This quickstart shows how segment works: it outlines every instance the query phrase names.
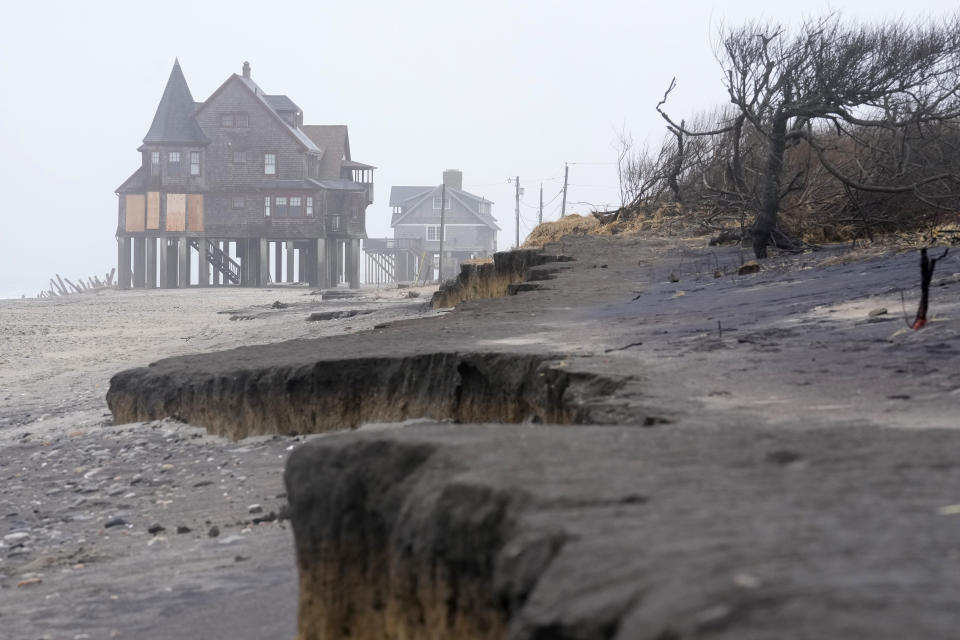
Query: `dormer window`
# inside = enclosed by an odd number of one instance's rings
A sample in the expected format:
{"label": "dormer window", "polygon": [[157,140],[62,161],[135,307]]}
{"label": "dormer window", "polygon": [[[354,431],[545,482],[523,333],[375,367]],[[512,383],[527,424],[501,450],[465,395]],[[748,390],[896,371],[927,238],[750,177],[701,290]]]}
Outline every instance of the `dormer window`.
{"label": "dormer window", "polygon": [[277,172],[276,163],[276,153],[264,153],[264,174],[266,175],[275,176]]}
{"label": "dormer window", "polygon": [[309,196],[306,199],[306,216],[311,217],[314,215],[314,202],[313,197]]}
{"label": "dormer window", "polygon": [[159,176],[160,172],[160,152],[156,151],[151,152],[150,170],[152,176]]}
{"label": "dormer window", "polygon": [[[433,198],[433,210],[441,210],[441,197],[437,196]],[[451,198],[447,197],[444,209],[450,210],[450,199]]]}
{"label": "dormer window", "polygon": [[179,175],[180,167],[180,152],[174,151],[168,152],[168,160],[170,172],[173,175]]}
{"label": "dormer window", "polygon": [[200,151],[190,151],[190,176],[200,176]]}

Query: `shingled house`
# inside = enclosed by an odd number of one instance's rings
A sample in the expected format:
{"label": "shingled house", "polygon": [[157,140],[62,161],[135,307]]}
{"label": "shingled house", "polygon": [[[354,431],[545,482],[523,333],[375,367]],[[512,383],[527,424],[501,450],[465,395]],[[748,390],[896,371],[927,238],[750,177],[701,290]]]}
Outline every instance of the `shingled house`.
{"label": "shingled house", "polygon": [[140,288],[221,285],[264,286],[271,282],[308,282],[314,286],[333,286],[341,282],[359,287],[360,240],[365,238],[365,212],[373,197],[372,167],[352,160],[346,126],[304,125],[302,109],[285,95],[268,95],[252,80],[249,62],[243,64],[242,75],[232,74],[205,102],[194,102],[179,63],[175,62],[151,125],[140,147],[141,165],[118,189],[118,286]]}
{"label": "shingled house", "polygon": [[[499,228],[491,212],[492,202],[482,197],[463,190],[461,170],[448,170],[443,173],[443,184],[434,186],[395,186],[391,188],[390,204],[392,211],[391,226],[394,230],[394,239],[371,239],[364,242],[364,249],[367,254],[366,274],[370,282],[380,282],[445,279],[456,275],[462,262],[468,259],[490,257],[497,249],[497,232]],[[443,212],[443,274],[438,274],[441,246],[441,208]],[[445,191],[446,204],[441,206],[441,195]]]}

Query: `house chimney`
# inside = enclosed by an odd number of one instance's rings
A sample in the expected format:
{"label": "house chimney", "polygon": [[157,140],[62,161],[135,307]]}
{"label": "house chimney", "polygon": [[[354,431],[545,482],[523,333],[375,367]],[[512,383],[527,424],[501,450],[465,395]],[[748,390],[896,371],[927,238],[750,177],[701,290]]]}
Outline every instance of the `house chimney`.
{"label": "house chimney", "polygon": [[244,61],[242,68],[242,74],[244,78],[249,79],[251,78],[251,69],[249,61]]}
{"label": "house chimney", "polygon": [[457,189],[462,191],[462,173],[460,170],[452,169],[448,169],[443,172],[443,183],[445,186]]}

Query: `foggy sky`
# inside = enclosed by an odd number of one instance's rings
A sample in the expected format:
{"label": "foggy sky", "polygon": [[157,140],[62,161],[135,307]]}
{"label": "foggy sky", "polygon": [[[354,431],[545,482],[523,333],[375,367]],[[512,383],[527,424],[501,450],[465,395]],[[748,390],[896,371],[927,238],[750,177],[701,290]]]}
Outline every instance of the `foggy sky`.
{"label": "foggy sky", "polygon": [[544,182],[545,220],[558,217],[564,162],[571,162],[568,213],[618,202],[614,138],[624,128],[638,141],[658,142],[664,125],[653,108],[674,75],[679,81],[668,107],[680,118],[725,101],[711,43],[721,22],[736,24],[753,17],[790,22],[833,9],[849,18],[939,16],[956,8],[956,0],[871,0],[780,6],[768,1],[593,2],[384,2],[371,0],[346,2],[91,2],[16,3],[5,7],[0,28],[0,185],[0,297],[34,296],[54,273],[73,278],[105,273],[116,264],[117,187],[139,166],[138,147],[148,129],[175,58],[179,59],[195,100],[204,100],[248,59],[254,79],[266,92],[288,94],[303,110],[306,124],[348,124],[353,158],[376,166],[376,199],[366,213],[369,237],[390,236],[389,190],[392,185],[439,184],[444,168],[463,170],[465,189],[495,201],[493,212],[501,226],[500,249],[514,244],[513,188],[505,179],[518,175],[526,191],[521,208],[521,239],[535,225],[539,185]]}

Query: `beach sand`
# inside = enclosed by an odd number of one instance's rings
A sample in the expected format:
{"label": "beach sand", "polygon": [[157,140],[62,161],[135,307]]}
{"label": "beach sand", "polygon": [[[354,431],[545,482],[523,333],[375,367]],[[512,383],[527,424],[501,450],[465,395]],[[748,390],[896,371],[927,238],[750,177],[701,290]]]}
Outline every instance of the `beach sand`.
{"label": "beach sand", "polygon": [[[111,376],[122,369],[144,365],[168,356],[359,331],[392,319],[422,315],[430,290],[368,289],[355,296],[322,298],[303,286],[263,289],[224,288],[119,292],[110,290],[62,298],[0,301],[0,627],[4,638],[180,638],[293,637],[297,586],[291,533],[281,516],[285,503],[281,475],[288,452],[300,438],[280,437],[249,439],[239,444],[208,436],[203,430],[170,420],[113,426],[104,398]],[[311,312],[372,311],[351,317],[308,322]]]}

